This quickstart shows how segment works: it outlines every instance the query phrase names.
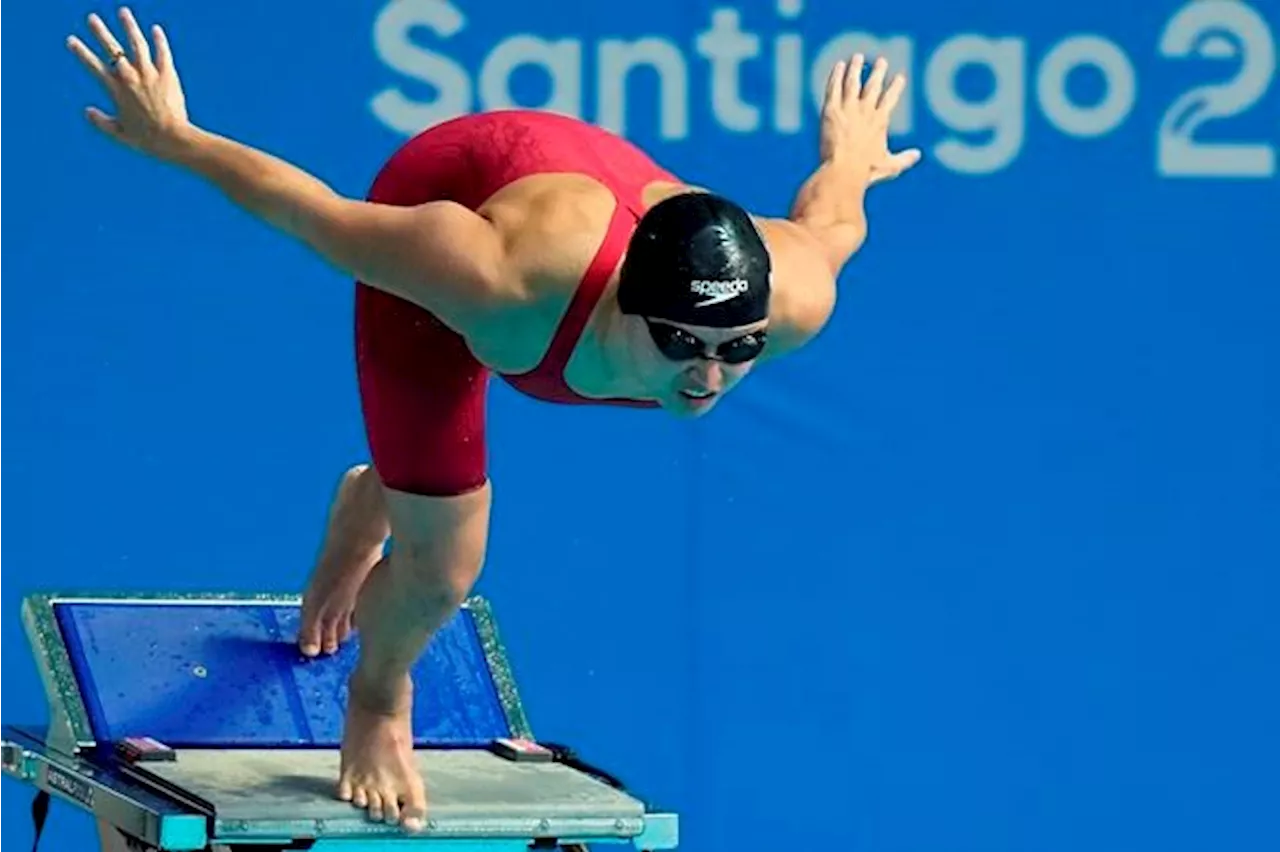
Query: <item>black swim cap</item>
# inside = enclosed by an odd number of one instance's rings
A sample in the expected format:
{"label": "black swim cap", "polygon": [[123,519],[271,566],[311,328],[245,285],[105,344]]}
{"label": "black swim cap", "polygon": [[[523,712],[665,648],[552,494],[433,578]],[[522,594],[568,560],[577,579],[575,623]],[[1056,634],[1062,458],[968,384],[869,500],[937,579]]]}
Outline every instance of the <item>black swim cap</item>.
{"label": "black swim cap", "polygon": [[723,328],[748,325],[768,318],[771,264],[768,250],[748,213],[738,205],[712,193],[689,192],[665,199],[648,210],[634,231],[620,274],[618,297],[620,310],[624,313],[685,324]]}

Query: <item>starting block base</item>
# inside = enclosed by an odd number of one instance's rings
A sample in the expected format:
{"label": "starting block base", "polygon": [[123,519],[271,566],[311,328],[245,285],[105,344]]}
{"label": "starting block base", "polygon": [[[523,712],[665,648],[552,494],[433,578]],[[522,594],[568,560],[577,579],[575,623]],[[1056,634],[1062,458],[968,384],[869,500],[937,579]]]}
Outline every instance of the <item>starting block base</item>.
{"label": "starting block base", "polygon": [[[161,850],[310,849],[314,852],[499,852],[607,843],[653,852],[677,846],[676,815],[650,812],[642,801],[588,772],[560,762],[513,760],[490,749],[494,739],[532,738],[487,603],[475,598],[439,633],[414,673],[420,708],[414,719],[416,752],[427,788],[428,820],[420,834],[369,820],[363,811],[333,797],[339,763],[338,739],[345,677],[354,662],[354,649],[324,660],[302,660],[291,647],[294,634],[273,627],[297,617],[298,599],[187,595],[170,598],[36,596],[25,601],[24,620],[44,677],[50,704],[49,728],[4,727],[3,771],[91,814],[148,848]],[[129,763],[115,747],[124,737],[154,737],[174,749],[173,760]]]}

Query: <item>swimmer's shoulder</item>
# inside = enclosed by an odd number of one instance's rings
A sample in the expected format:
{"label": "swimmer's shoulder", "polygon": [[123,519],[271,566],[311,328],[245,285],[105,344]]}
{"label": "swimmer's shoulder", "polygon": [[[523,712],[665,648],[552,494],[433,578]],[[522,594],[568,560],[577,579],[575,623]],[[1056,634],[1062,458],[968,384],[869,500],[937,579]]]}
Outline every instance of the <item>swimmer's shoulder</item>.
{"label": "swimmer's shoulder", "polygon": [[552,173],[528,176],[506,187],[482,205],[478,212],[492,222],[504,241],[510,269],[521,278],[523,289],[529,301],[570,297],[593,261],[608,230],[616,204],[613,192],[589,176],[570,173]]}
{"label": "swimmer's shoulder", "polygon": [[471,335],[473,349],[481,360],[500,372],[521,373],[539,362],[603,241],[616,204],[609,190],[587,177],[571,174],[541,174],[520,179],[485,202],[477,212],[492,223],[504,247],[506,274],[513,278],[507,290],[518,295],[506,301],[503,309],[489,313]]}

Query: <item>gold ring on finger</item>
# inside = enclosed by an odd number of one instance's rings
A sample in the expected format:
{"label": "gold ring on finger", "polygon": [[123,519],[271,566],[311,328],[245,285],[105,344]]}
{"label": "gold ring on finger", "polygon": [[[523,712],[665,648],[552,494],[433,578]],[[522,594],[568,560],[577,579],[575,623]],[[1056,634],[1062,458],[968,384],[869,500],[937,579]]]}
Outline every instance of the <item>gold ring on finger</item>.
{"label": "gold ring on finger", "polygon": [[113,67],[119,65],[126,57],[126,53],[123,51],[116,51],[111,56],[110,61]]}

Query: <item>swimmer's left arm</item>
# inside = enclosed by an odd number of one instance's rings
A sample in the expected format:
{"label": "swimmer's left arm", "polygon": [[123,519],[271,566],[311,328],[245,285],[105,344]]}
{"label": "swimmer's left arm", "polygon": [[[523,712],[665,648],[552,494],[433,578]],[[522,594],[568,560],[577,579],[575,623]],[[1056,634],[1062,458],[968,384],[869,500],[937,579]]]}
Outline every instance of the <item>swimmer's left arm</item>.
{"label": "swimmer's left arm", "polygon": [[798,189],[788,219],[807,230],[817,241],[833,275],[839,276],[841,269],[865,242],[868,228],[864,202],[867,190],[874,184],[897,177],[920,161],[921,153],[917,148],[891,154],[888,145],[889,124],[894,110],[905,88],[905,77],[899,73],[885,86],[888,67],[883,57],[877,60],[864,84],[862,77],[864,58],[860,53],[849,62],[837,63],[829,75],[821,113],[820,164]]}
{"label": "swimmer's left arm", "polygon": [[798,191],[793,203],[789,221],[805,231],[826,263],[832,275],[838,276],[849,259],[859,251],[866,239],[868,227],[864,206],[865,193],[869,183],[869,172],[842,164],[824,163],[805,182]]}

